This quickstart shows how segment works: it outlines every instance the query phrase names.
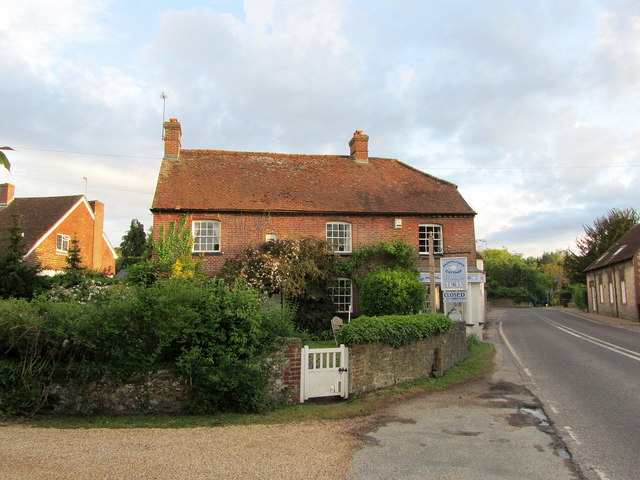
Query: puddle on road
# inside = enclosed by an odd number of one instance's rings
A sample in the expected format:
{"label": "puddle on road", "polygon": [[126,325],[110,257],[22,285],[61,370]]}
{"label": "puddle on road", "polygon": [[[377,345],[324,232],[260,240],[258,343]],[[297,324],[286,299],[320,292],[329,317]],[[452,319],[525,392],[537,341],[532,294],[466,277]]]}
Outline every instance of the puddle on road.
{"label": "puddle on road", "polygon": [[[540,430],[546,433],[552,433],[551,427],[547,416],[541,408],[520,408],[520,412],[526,413],[534,417],[537,421],[537,425]],[[554,440],[553,447],[555,454],[564,459],[571,460],[571,456],[567,449],[561,444],[557,436],[553,434]]]}
{"label": "puddle on road", "polygon": [[538,427],[547,427],[550,425],[547,417],[543,410],[539,408],[521,408],[520,411],[527,413],[531,415],[538,420]]}

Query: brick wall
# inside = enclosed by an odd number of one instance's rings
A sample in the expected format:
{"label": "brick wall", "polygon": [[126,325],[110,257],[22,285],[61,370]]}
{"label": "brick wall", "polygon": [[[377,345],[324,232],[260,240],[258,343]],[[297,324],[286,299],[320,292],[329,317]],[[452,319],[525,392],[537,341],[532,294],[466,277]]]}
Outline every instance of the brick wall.
{"label": "brick wall", "polygon": [[[250,245],[257,246],[265,242],[266,233],[276,234],[278,239],[313,236],[325,239],[326,233],[326,223],[333,221],[347,222],[352,224],[352,250],[379,241],[390,241],[397,237],[403,238],[418,250],[418,229],[420,224],[442,224],[444,247],[444,254],[451,256],[466,256],[470,265],[475,265],[476,258],[474,224],[474,217],[393,216],[353,215],[321,215],[241,213],[189,213],[189,220],[217,220],[221,222],[221,254],[207,254],[201,266],[207,273],[216,274],[226,261],[234,258]],[[173,221],[179,224],[184,214],[156,213],[154,217],[154,237],[157,238],[161,227],[168,228]],[[428,267],[428,257],[421,257],[418,266],[424,268]],[[394,218],[402,218],[403,227],[399,229],[394,228]]]}

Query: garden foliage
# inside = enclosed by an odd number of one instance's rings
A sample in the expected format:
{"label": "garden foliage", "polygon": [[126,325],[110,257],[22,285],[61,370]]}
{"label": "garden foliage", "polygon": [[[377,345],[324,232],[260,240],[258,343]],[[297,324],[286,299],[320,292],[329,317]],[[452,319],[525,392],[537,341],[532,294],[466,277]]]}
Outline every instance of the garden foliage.
{"label": "garden foliage", "polygon": [[451,319],[441,314],[419,314],[417,315],[393,315],[373,317],[367,316],[361,316],[353,320],[338,331],[337,338],[339,342],[349,346],[357,344],[378,342],[387,344],[397,348],[413,343],[419,340],[443,334],[453,330],[455,324]]}
{"label": "garden foliage", "polygon": [[238,281],[244,282],[267,296],[280,294],[284,303],[293,307],[296,311],[295,322],[299,329],[317,332],[327,328],[327,319],[333,315],[335,308],[329,296],[329,287],[335,280],[335,269],[338,258],[328,250],[326,242],[315,238],[301,238],[270,241],[259,247],[248,247],[241,256],[225,263],[220,275],[230,285]]}
{"label": "garden foliage", "polygon": [[397,268],[392,270],[380,268],[365,276],[360,285],[361,305],[362,312],[366,315],[406,315],[415,314],[423,310],[425,299],[425,287],[419,280],[418,272]]}
{"label": "garden foliage", "polygon": [[52,382],[72,378],[87,382],[104,378],[125,379],[135,374],[166,368],[172,369],[192,386],[193,400],[188,407],[190,412],[207,413],[225,410],[240,411],[257,411],[268,407],[266,388],[270,375],[267,358],[279,338],[293,335],[292,312],[279,308],[264,310],[255,292],[240,288],[230,289],[220,280],[198,279],[166,279],[148,288],[126,285],[95,288],[90,299],[70,293],[50,299],[41,296],[32,301],[9,299],[0,303],[0,414],[33,414],[47,405],[49,388]]}

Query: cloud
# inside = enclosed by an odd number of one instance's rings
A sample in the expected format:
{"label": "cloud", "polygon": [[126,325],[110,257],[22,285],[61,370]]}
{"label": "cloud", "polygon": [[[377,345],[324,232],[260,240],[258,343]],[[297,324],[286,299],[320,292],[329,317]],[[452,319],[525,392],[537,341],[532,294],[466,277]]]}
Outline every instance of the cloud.
{"label": "cloud", "polygon": [[[190,1],[163,8],[152,2],[95,1],[25,2],[10,0],[3,7],[3,22],[0,28],[0,69],[11,74],[0,77],[0,142],[23,148],[15,154],[13,174],[0,179],[18,184],[18,195],[83,193],[83,176],[89,177],[89,193],[104,201],[112,241],[117,244],[133,217],[149,224],[150,195],[162,154],[160,90],[167,93],[167,117],[177,117],[183,125],[183,147],[282,152],[346,154],[352,131],[362,128],[370,137],[370,155],[395,158],[456,184],[477,214],[477,237],[529,252],[562,248],[582,233],[581,226],[612,208],[638,207],[637,194],[640,134],[636,119],[640,101],[637,85],[640,72],[640,6],[633,2],[616,1],[518,2],[489,0],[440,2],[375,0],[248,0],[242,3]],[[101,154],[55,153],[50,150]]]}

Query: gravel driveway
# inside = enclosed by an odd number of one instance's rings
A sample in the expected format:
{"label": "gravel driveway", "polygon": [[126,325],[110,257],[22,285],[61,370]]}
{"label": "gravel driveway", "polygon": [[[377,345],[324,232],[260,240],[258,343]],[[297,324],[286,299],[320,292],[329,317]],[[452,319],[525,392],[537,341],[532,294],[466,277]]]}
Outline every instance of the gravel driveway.
{"label": "gravel driveway", "polygon": [[84,429],[62,430],[9,426],[0,428],[0,478],[9,480],[22,479],[208,479],[344,479],[351,456],[360,444],[355,431],[358,420],[280,425],[177,429]]}

